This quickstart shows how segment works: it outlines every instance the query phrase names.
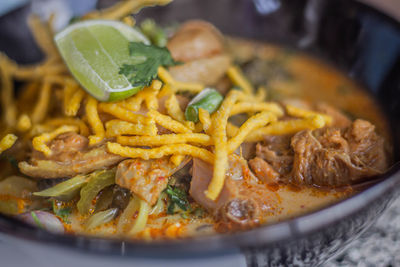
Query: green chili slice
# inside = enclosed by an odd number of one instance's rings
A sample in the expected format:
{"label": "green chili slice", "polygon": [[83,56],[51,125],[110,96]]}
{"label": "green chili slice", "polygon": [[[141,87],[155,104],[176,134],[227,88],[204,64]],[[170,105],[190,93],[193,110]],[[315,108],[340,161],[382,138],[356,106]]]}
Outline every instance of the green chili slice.
{"label": "green chili slice", "polygon": [[211,114],[216,111],[219,107],[223,100],[223,96],[219,92],[214,89],[210,88],[205,88],[191,100],[187,107],[185,111],[185,116],[187,120],[192,121],[196,123],[199,121],[199,109],[201,108],[208,111]]}

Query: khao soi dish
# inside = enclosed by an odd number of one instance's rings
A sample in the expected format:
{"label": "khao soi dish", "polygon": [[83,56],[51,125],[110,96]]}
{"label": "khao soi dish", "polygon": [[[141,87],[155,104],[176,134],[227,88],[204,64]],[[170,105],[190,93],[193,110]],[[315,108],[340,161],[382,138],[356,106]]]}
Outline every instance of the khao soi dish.
{"label": "khao soi dish", "polygon": [[183,238],[216,233],[227,233],[244,230],[294,217],[338,201],[356,192],[361,185],[386,171],[390,163],[385,120],[374,102],[352,82],[330,67],[297,52],[271,45],[225,36],[210,23],[197,20],[187,21],[175,27],[162,28],[149,19],[137,24],[132,16],[144,4],[164,4],[169,1],[123,1],[111,8],[87,14],[57,33],[53,32],[51,22],[43,22],[33,15],[28,22],[45,56],[43,62],[27,66],[18,65],[2,53],[0,58],[2,115],[0,211],[51,231],[70,233],[145,239]]}

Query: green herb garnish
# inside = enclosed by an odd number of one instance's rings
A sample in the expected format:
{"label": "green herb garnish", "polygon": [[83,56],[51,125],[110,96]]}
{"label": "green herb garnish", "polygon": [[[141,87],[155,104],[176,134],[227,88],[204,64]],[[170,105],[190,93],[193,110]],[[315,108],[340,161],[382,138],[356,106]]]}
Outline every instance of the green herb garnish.
{"label": "green herb garnish", "polygon": [[177,64],[172,58],[170,53],[167,48],[161,48],[154,45],[147,45],[142,43],[136,42],[129,42],[129,51],[131,58],[135,63],[131,64],[124,64],[120,69],[119,73],[125,76],[133,86],[147,86],[157,77],[157,73],[159,66],[173,66]]}
{"label": "green herb garnish", "polygon": [[190,204],[188,200],[187,195],[185,191],[177,187],[174,187],[170,185],[169,184],[165,190],[165,191],[169,199],[169,201],[167,209],[167,213],[170,214],[174,214],[175,210],[175,205],[179,207],[181,210],[186,211],[190,210]]}
{"label": "green herb garnish", "polygon": [[150,19],[146,19],[141,23],[140,28],[143,34],[144,34],[151,40],[152,44],[153,44],[159,47],[165,47],[167,43],[167,36],[164,30],[156,24],[154,20]]}
{"label": "green herb garnish", "polygon": [[223,96],[216,90],[211,88],[205,88],[190,101],[186,108],[185,113],[185,118],[190,121],[197,123],[199,120],[199,109],[201,108],[208,111],[211,114],[217,110],[221,104],[223,100]]}
{"label": "green herb garnish", "polygon": [[59,208],[56,203],[56,200],[53,200],[53,213],[60,218],[61,218],[62,221],[68,224],[70,223],[69,218],[72,212],[72,208],[71,207],[67,207]]}
{"label": "green herb garnish", "polygon": [[205,213],[204,209],[200,207],[198,207],[194,209],[191,214],[196,217],[199,218],[203,218]]}

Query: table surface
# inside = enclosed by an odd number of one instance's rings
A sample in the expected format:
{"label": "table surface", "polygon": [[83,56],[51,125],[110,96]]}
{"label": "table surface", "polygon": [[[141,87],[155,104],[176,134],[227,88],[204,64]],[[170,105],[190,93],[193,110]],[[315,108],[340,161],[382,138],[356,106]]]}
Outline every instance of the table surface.
{"label": "table surface", "polygon": [[400,266],[400,198],[398,198],[370,229],[362,235],[359,239],[355,240],[343,254],[323,266],[330,267],[351,267],[355,266],[364,267],[378,267],[382,266],[389,267],[395,267]]}

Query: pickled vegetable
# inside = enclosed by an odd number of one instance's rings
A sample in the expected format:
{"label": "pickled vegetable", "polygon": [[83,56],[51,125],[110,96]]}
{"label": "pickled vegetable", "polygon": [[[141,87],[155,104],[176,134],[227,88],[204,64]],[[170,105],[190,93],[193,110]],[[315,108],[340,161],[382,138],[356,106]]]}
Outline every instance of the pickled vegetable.
{"label": "pickled vegetable", "polygon": [[96,213],[89,218],[85,225],[85,229],[88,230],[92,229],[98,226],[109,222],[117,215],[118,210],[117,208],[114,208]]}
{"label": "pickled vegetable", "polygon": [[78,195],[80,189],[88,182],[88,178],[90,178],[86,175],[78,175],[64,182],[58,184],[50,188],[46,189],[42,191],[33,193],[35,196],[48,197],[53,197],[60,200],[64,201],[68,201],[72,199],[77,195]]}
{"label": "pickled vegetable", "polygon": [[96,202],[95,208],[95,212],[103,211],[107,209],[111,206],[114,197],[114,193],[113,186],[109,186],[102,190],[99,194],[99,196]]}
{"label": "pickled vegetable", "polygon": [[89,182],[82,189],[80,193],[81,198],[77,204],[78,211],[82,214],[88,214],[93,207],[92,202],[94,198],[98,195],[100,191],[110,185],[115,184],[115,175],[116,169],[112,169],[110,170],[103,170],[97,171],[91,174],[89,178]]}

